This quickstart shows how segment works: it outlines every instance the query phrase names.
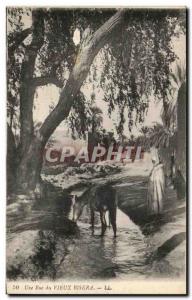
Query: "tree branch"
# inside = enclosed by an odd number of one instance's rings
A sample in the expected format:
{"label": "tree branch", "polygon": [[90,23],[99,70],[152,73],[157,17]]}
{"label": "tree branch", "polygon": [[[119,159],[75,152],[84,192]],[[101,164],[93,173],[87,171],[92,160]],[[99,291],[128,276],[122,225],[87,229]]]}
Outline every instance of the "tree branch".
{"label": "tree branch", "polygon": [[112,33],[123,23],[125,11],[121,9],[98,29],[82,50],[77,57],[75,65],[71,73],[67,82],[60,95],[59,101],[55,108],[49,115],[44,122],[39,132],[40,138],[45,144],[52,133],[53,133],[56,128],[69,114],[72,105],[75,98],[88,74],[89,70],[94,58],[102,47],[112,38]]}
{"label": "tree branch", "polygon": [[64,87],[63,86],[63,82],[56,78],[57,77],[49,76],[44,76],[40,77],[34,77],[32,80],[32,84],[36,87],[40,86],[44,86],[48,84],[53,84],[60,88]]}
{"label": "tree branch", "polygon": [[9,36],[9,45],[8,49],[9,53],[9,56],[13,54],[14,52],[27,37],[28,35],[32,33],[32,27],[28,28],[20,32],[15,33],[11,36]]}

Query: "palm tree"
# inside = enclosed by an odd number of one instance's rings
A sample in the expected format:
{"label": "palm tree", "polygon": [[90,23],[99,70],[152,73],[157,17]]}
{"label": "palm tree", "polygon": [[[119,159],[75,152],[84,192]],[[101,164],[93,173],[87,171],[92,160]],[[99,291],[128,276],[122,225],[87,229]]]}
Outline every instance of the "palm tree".
{"label": "palm tree", "polygon": [[177,64],[175,69],[175,73],[170,73],[170,79],[172,84],[167,94],[167,106],[162,108],[161,116],[163,124],[157,123],[146,133],[148,142],[152,145],[156,147],[168,147],[173,140],[180,126],[178,123],[178,108],[179,94],[183,86],[186,82],[186,71],[184,67],[179,64]]}
{"label": "palm tree", "polygon": [[[157,123],[151,128],[147,134],[146,142],[158,148],[162,154],[164,160],[168,163],[168,160],[174,159],[176,166],[176,172],[179,172],[183,179],[186,179],[186,70],[184,66],[177,64],[175,69],[175,73],[170,74],[170,79],[172,83],[170,90],[168,92],[168,99],[166,108],[163,106],[161,117],[162,117],[163,124],[159,124]],[[180,189],[179,184],[176,189]]]}
{"label": "palm tree", "polygon": [[148,132],[147,136],[151,146],[155,146],[156,148],[163,147],[168,147],[170,143],[170,139],[172,135],[171,134],[170,130],[163,125],[159,123],[156,123]]}
{"label": "palm tree", "polygon": [[177,116],[178,100],[178,96],[180,89],[181,91],[182,86],[186,84],[186,69],[184,65],[178,64],[177,63],[174,74],[173,71],[170,75],[171,86],[167,94],[167,110],[163,105],[162,114],[162,119],[164,124],[168,124],[167,125],[168,128],[174,131],[177,130]]}

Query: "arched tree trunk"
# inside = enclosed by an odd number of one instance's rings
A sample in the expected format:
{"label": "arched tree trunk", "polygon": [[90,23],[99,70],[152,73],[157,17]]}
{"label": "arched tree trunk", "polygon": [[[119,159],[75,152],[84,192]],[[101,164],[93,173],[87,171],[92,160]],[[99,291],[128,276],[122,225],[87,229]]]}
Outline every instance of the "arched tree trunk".
{"label": "arched tree trunk", "polygon": [[28,149],[24,154],[20,163],[17,174],[17,184],[18,190],[25,190],[34,189],[40,178],[40,173],[42,165],[44,147],[50,136],[61,122],[68,116],[74,100],[88,74],[90,68],[94,58],[102,47],[112,38],[114,31],[118,29],[120,25],[122,25],[124,14],[124,10],[120,10],[113,16],[96,31],[90,39],[83,47],[77,57],[76,62],[67,82],[60,95],[59,101],[55,108],[48,116],[36,136],[32,138],[31,142]]}

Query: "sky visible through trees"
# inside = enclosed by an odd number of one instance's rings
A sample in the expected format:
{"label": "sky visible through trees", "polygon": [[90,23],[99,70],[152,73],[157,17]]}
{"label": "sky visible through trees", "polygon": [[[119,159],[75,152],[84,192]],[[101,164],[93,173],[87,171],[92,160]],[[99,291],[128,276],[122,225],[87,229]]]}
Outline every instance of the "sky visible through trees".
{"label": "sky visible through trees", "polygon": [[[46,118],[49,113],[50,109],[49,105],[55,105],[59,97],[59,88],[54,85],[49,85],[38,88],[37,95],[35,99],[34,118],[34,122],[42,122]],[[133,127],[131,134],[137,135],[139,133],[139,129],[143,126],[152,126],[154,122],[162,123],[161,116],[162,102],[158,101],[154,101],[153,96],[150,97],[150,102],[148,111],[147,111],[144,123]],[[96,99],[96,104],[102,109],[103,113],[103,127],[108,130],[113,130],[115,134],[115,123],[118,121],[114,111],[112,114],[112,118],[109,118],[108,113],[108,106],[103,100],[104,94],[102,89],[95,89]],[[174,36],[173,43],[173,48],[178,57],[181,64],[185,64],[185,48],[184,50],[185,42],[185,36],[183,35],[178,38]],[[90,98],[92,92],[91,85],[87,84],[83,86],[81,90],[84,94],[86,98]],[[57,132],[62,131],[66,131],[68,127],[65,121],[63,121],[56,130]],[[125,122],[124,129],[124,134],[129,136],[130,134]],[[99,64],[99,60],[100,54],[98,54],[96,59],[96,63]],[[174,69],[175,63],[173,63],[173,71]],[[127,118],[127,115],[124,116]]]}

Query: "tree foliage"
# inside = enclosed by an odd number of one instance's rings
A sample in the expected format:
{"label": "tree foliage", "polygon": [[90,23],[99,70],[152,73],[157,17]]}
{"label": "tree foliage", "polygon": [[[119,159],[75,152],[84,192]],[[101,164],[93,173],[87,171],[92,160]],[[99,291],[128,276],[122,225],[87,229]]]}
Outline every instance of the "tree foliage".
{"label": "tree foliage", "polygon": [[[103,57],[104,71],[101,76],[101,85],[105,92],[105,100],[109,105],[109,115],[117,106],[119,109],[120,121],[117,127],[117,132],[121,134],[123,131],[125,119],[125,108],[127,108],[128,114],[128,123],[130,132],[135,118],[135,123],[142,123],[149,103],[149,97],[152,93],[155,98],[161,100],[166,107],[167,101],[167,96],[171,82],[170,83],[171,64],[175,61],[176,56],[172,48],[172,37],[179,34],[181,27],[178,29],[180,14],[176,15],[174,11],[158,10],[151,11],[143,10],[138,13],[134,11],[127,17],[126,26],[124,30],[114,37],[115,41],[109,45],[107,45],[103,51]],[[134,118],[134,112],[136,117]]]}
{"label": "tree foliage", "polygon": [[[122,134],[125,121],[125,113],[127,109],[130,131],[135,122],[143,122],[148,105],[149,96],[153,93],[157,99],[162,99],[166,104],[167,93],[170,83],[170,72],[171,64],[176,58],[172,48],[171,42],[173,35],[178,35],[180,30],[185,30],[185,11],[173,9],[155,9],[151,10],[145,9],[128,9],[124,21],[121,32],[115,32],[112,40],[100,51],[99,55],[101,60],[102,68],[98,68],[97,62],[94,62],[88,76],[90,87],[94,92],[95,86],[104,89],[104,99],[108,104],[109,116],[115,109],[119,109],[119,123],[116,128],[118,133]],[[116,9],[56,9],[43,9],[44,24],[45,28],[43,45],[37,54],[34,76],[42,80],[36,80],[36,84],[41,85],[52,83],[60,87],[65,85],[71,70],[77,58],[79,50],[87,38],[115,13]],[[24,16],[31,17],[31,9],[9,8],[7,12],[9,28],[7,41],[8,45],[8,113],[11,126],[13,118],[18,126],[21,76],[21,66],[27,49],[31,41],[31,28],[24,28]],[[72,112],[69,117],[69,123],[73,131],[77,131],[78,135],[84,135],[90,124],[90,107],[95,105],[94,100],[87,103],[81,91],[74,102]],[[81,40],[79,45],[74,45],[73,36],[76,29],[80,31]],[[13,54],[11,49],[17,44]]]}

